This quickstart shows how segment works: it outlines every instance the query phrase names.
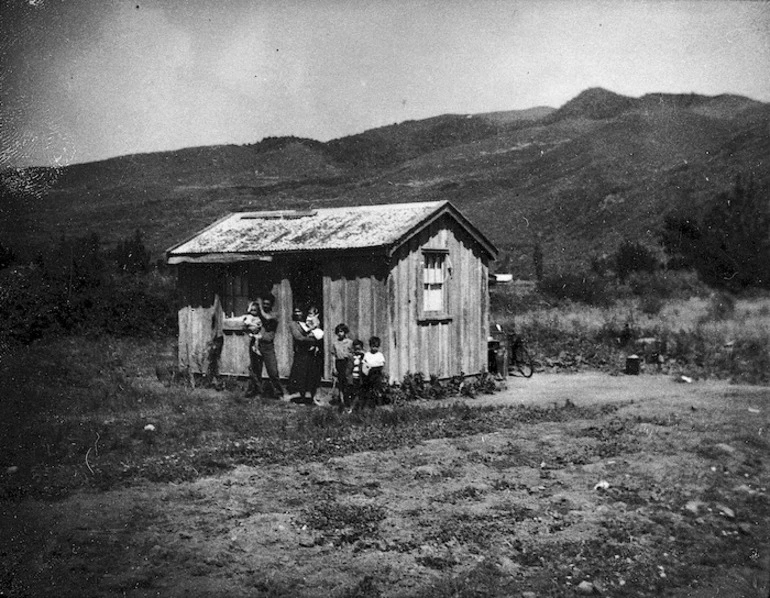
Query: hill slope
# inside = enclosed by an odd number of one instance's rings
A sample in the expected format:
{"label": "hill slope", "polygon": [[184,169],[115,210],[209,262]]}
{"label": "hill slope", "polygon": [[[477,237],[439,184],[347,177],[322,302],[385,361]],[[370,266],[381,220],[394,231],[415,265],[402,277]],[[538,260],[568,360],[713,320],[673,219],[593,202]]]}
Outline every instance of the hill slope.
{"label": "hill slope", "polygon": [[532,269],[528,255],[536,241],[542,243],[546,260],[552,268],[613,251],[622,240],[631,239],[653,244],[666,214],[683,209],[696,215],[707,200],[730,187],[736,175],[752,176],[759,185],[770,185],[770,105],[737,96],[649,94],[635,99],[600,89],[588,89],[558,109],[545,108],[474,115],[446,115],[382,127],[325,143],[301,138],[269,138],[252,145],[191,148],[179,151],[128,156],[55,170],[39,168],[4,173],[0,241],[15,247],[43,245],[60,236],[95,231],[109,243],[140,229],[156,254],[231,210],[397,202],[440,199],[453,200],[504,252],[503,266],[525,276]]}

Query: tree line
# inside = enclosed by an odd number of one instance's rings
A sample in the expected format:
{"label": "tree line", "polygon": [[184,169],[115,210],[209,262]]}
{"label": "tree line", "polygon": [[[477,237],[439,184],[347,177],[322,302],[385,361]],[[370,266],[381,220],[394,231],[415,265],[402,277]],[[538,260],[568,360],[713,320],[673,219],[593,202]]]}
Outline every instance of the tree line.
{"label": "tree line", "polygon": [[544,295],[559,299],[569,299],[590,304],[600,304],[612,301],[612,283],[629,284],[640,294],[650,291],[665,292],[660,281],[653,280],[659,270],[689,270],[695,272],[702,283],[715,290],[738,294],[754,289],[770,289],[770,193],[767,187],[758,186],[752,178],[738,176],[730,190],[718,194],[705,206],[700,217],[677,210],[666,217],[658,238],[659,247],[651,246],[634,241],[625,241],[610,255],[590,258],[590,267],[548,274],[541,245],[537,242],[532,249],[533,270],[540,290]]}
{"label": "tree line", "polygon": [[0,339],[13,342],[27,343],[40,338],[65,333],[109,333],[122,336],[149,336],[169,333],[176,325],[174,280],[151,263],[151,254],[144,244],[141,232],[137,232],[119,241],[113,249],[106,248],[95,232],[72,238],[63,237],[48,250],[39,252],[29,263],[19,263],[14,252],[0,243]]}

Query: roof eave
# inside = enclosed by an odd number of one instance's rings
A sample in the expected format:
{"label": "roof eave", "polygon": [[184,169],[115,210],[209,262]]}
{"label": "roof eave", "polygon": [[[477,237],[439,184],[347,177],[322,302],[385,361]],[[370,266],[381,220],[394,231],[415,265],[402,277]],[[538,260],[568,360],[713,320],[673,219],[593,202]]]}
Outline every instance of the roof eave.
{"label": "roof eave", "polygon": [[428,226],[446,213],[450,213],[471,235],[476,241],[487,253],[492,260],[495,260],[498,254],[497,248],[453,205],[450,201],[446,200],[438,207],[419,222],[414,225],[394,242],[391,245],[388,253],[390,257],[405,243],[418,232]]}
{"label": "roof eave", "polygon": [[271,261],[279,257],[292,257],[306,254],[343,255],[347,254],[362,255],[380,255],[384,257],[389,257],[389,245],[379,245],[363,248],[359,247],[351,248],[322,248],[274,251],[264,252],[211,252],[167,254],[167,262],[171,265],[183,263],[217,263],[221,264],[248,261]]}
{"label": "roof eave", "polygon": [[182,240],[181,242],[177,243],[169,248],[164,252],[167,263],[170,258],[173,251],[178,248],[204,233],[210,230],[232,217],[235,214],[231,212],[220,218],[203,229],[198,231]]}

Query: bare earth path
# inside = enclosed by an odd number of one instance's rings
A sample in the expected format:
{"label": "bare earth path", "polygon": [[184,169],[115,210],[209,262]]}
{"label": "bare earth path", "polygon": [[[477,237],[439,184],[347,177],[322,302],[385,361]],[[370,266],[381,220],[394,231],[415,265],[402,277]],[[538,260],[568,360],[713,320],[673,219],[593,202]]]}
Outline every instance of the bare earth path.
{"label": "bare earth path", "polygon": [[[478,404],[501,405],[547,405],[554,402],[564,402],[567,398],[579,405],[590,405],[611,403],[621,401],[642,400],[651,404],[662,402],[661,408],[675,401],[690,401],[699,404],[706,390],[709,394],[716,392],[726,392],[731,386],[723,381],[700,381],[693,383],[687,383],[673,377],[660,375],[612,376],[601,373],[588,372],[578,374],[540,375],[536,374],[530,379],[514,377],[508,378],[506,390],[492,395],[481,395],[474,400]],[[767,389],[757,388],[757,393],[766,396]]]}
{"label": "bare earth path", "polygon": [[615,377],[591,373],[511,378],[505,391],[468,400],[471,405],[554,408],[553,415],[526,418],[491,433],[433,440],[388,451],[359,453],[297,466],[240,467],[217,476],[179,484],[144,484],[102,492],[78,492],[59,502],[26,501],[16,506],[2,542],[24,535],[37,538],[17,560],[14,580],[2,595],[65,596],[487,596],[573,596],[587,589],[608,596],[768,596],[768,523],[770,388],[735,387],[723,382],[679,383],[665,376]]}

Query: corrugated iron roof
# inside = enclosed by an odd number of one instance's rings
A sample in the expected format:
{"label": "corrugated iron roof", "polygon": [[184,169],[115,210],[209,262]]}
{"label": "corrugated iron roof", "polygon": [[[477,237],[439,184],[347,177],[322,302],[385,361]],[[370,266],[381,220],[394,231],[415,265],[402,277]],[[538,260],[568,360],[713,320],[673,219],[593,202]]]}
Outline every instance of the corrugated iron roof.
{"label": "corrugated iron roof", "polygon": [[394,244],[440,209],[450,204],[446,201],[330,208],[302,211],[241,212],[231,214],[179,245],[169,250],[168,256],[222,253],[267,253],[328,250],[364,249],[390,246]]}

